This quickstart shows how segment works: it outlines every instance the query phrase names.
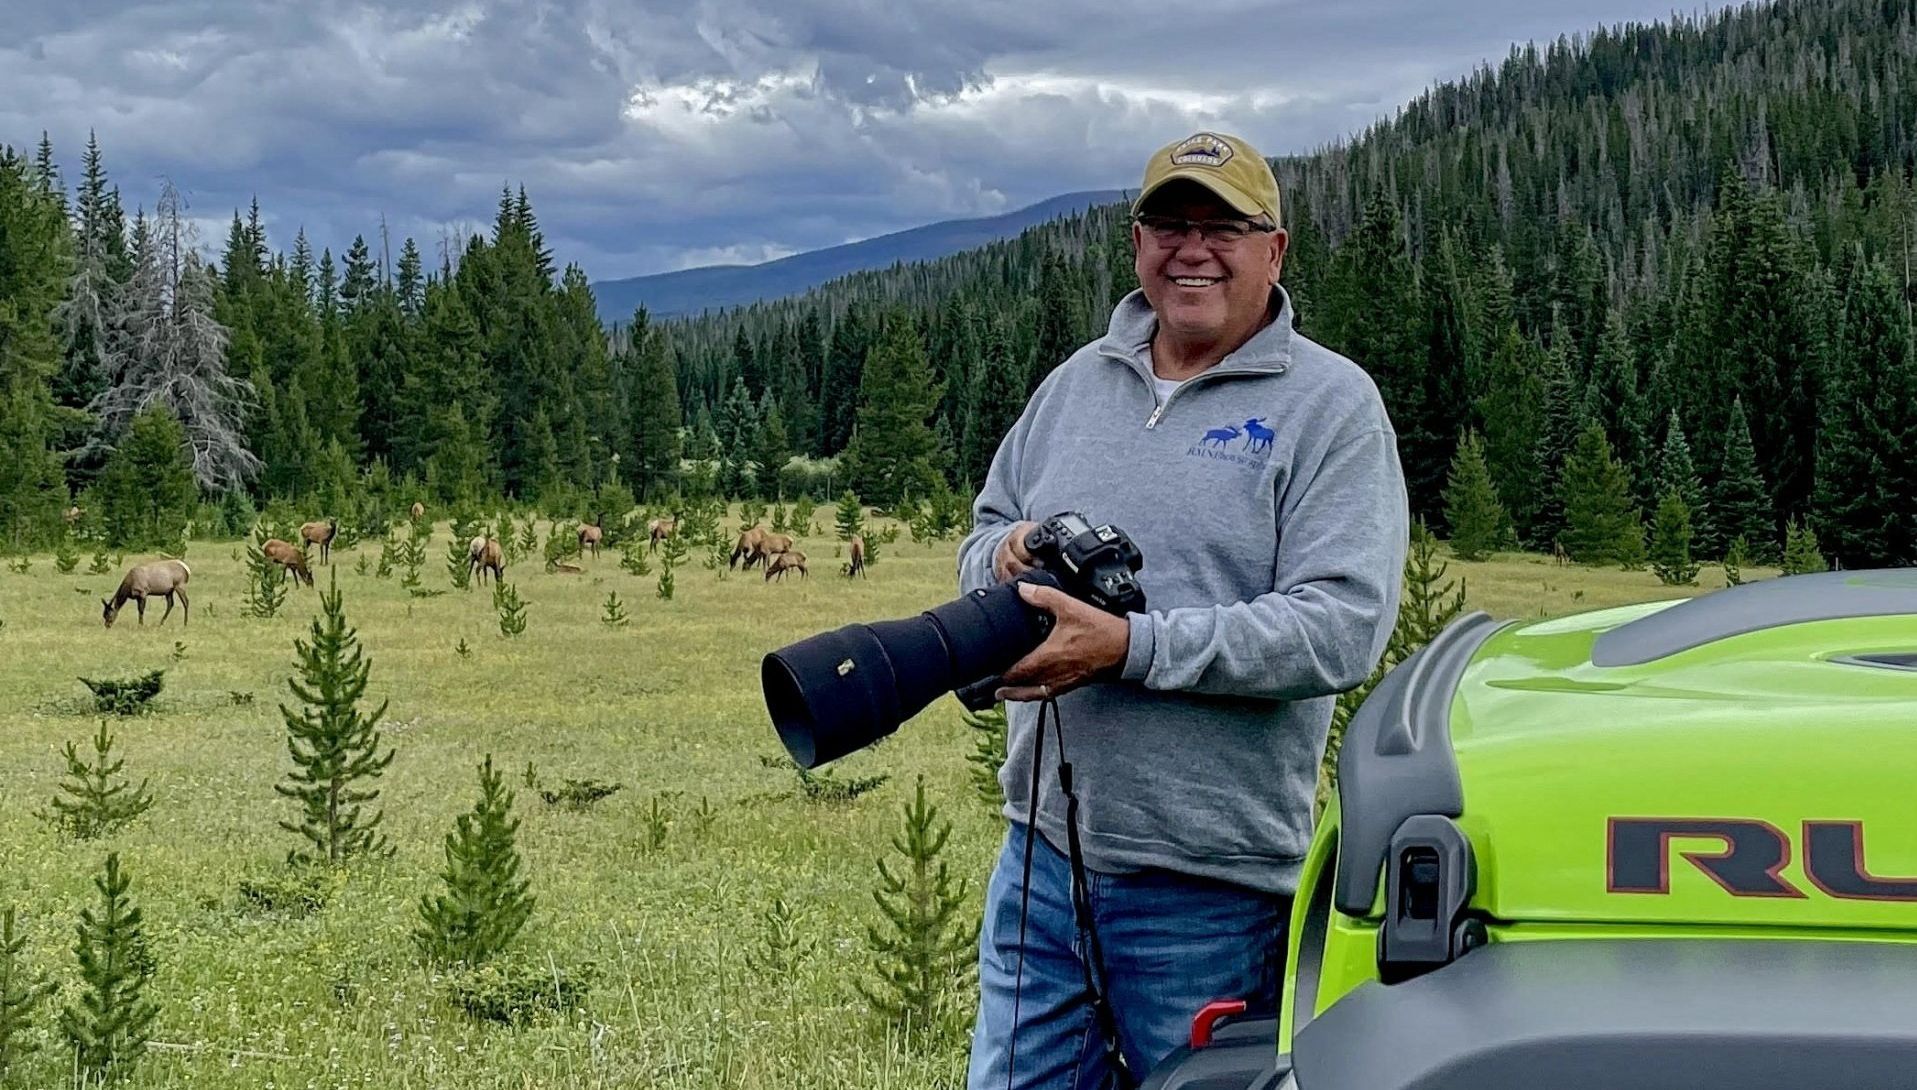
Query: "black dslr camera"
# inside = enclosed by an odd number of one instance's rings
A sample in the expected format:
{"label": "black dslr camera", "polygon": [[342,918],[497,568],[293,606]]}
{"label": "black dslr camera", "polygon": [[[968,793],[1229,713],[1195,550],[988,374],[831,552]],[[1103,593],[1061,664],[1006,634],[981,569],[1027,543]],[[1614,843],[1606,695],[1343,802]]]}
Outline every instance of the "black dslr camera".
{"label": "black dslr camera", "polygon": [[1024,544],[1037,566],[1012,581],[981,589],[908,619],[845,626],[767,654],[761,663],[762,685],[770,716],[793,760],[803,768],[816,767],[886,737],[941,694],[952,690],[972,711],[990,707],[1002,673],[1049,637],[1055,620],[1050,614],[1025,604],[1016,587],[1021,581],[1050,586],[1117,616],[1146,611],[1146,598],[1135,577],[1144,560],[1136,545],[1119,529],[1110,525],[1092,526],[1080,513],[1066,512],[1055,515],[1027,533]]}

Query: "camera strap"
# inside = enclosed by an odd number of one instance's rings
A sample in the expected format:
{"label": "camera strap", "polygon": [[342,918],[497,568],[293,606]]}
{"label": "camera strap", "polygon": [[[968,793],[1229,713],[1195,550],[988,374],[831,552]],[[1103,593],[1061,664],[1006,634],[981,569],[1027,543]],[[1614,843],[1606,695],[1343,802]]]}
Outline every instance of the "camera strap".
{"label": "camera strap", "polygon": [[1067,831],[1074,915],[1077,926],[1086,938],[1086,956],[1079,959],[1107,1065],[1107,1077],[1097,1090],[1134,1090],[1139,1081],[1125,1060],[1121,1046],[1117,1019],[1103,985],[1104,962],[1089,898],[1089,883],[1083,858],[1078,823],[1079,801],[1073,788],[1073,769],[1066,757],[1062,733],[1062,720],[1054,697],[1042,701],[1034,741],[1021,886],[1018,967],[1015,974],[1011,1040],[1008,1050],[1008,1090],[1012,1087],[1016,1064],[1016,1053],[1033,853],[1039,833],[1037,818],[1045,728],[1049,718],[1059,750],[1058,779],[1067,804]]}

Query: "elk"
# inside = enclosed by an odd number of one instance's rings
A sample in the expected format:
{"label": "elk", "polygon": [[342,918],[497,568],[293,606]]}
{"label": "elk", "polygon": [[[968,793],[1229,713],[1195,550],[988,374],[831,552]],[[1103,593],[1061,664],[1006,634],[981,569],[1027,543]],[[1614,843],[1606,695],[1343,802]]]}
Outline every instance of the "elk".
{"label": "elk", "polygon": [[649,540],[649,551],[655,552],[660,542],[672,536],[676,530],[677,520],[675,516],[650,519],[647,525]]}
{"label": "elk", "polygon": [[737,566],[742,559],[748,570],[761,555],[759,550],[767,532],[756,523],[740,534],[728,561],[729,570]]}
{"label": "elk", "polygon": [[84,515],[84,511],[82,507],[76,505],[68,507],[63,513],[63,518],[66,524],[71,526],[77,523]]}
{"label": "elk", "polygon": [[162,560],[135,566],[127,572],[112,599],[102,599],[104,626],[110,629],[127,600],[135,601],[139,621],[143,626],[145,599],[149,596],[164,596],[167,606],[160,623],[170,616],[176,594],[183,611],[183,625],[190,621],[190,603],[185,589],[191,574],[186,564],[179,560]]}
{"label": "elk", "polygon": [[865,544],[861,535],[853,535],[849,543],[849,561],[844,570],[847,577],[860,576],[865,576]]}
{"label": "elk", "polygon": [[787,571],[797,570],[802,578],[807,576],[805,553],[794,550],[787,550],[772,556],[767,562],[764,577],[768,583],[776,575],[782,580]]}
{"label": "elk", "polygon": [[289,571],[297,582],[303,582],[309,587],[314,585],[314,580],[308,566],[305,554],[302,550],[285,541],[275,538],[266,541],[261,547],[261,552],[268,562],[279,565],[282,569],[282,579]]}
{"label": "elk", "polygon": [[593,557],[597,557],[599,547],[604,537],[603,522],[602,514],[595,523],[581,525],[578,529],[578,543],[582,556],[589,548]]}
{"label": "elk", "polygon": [[791,551],[795,542],[792,535],[767,532],[761,536],[757,561],[768,562],[775,556]]}
{"label": "elk", "polygon": [[417,522],[423,518],[425,511],[422,503],[416,501],[411,505],[409,513],[412,521]]}
{"label": "elk", "polygon": [[469,576],[478,574],[480,583],[484,584],[486,572],[491,571],[495,582],[503,579],[504,567],[503,550],[498,540],[482,536],[473,537],[469,545],[469,554],[468,565]]}
{"label": "elk", "polygon": [[335,517],[326,522],[309,522],[302,525],[299,530],[303,546],[318,546],[320,550],[320,560],[322,564],[330,563],[330,549],[338,534],[339,520]]}

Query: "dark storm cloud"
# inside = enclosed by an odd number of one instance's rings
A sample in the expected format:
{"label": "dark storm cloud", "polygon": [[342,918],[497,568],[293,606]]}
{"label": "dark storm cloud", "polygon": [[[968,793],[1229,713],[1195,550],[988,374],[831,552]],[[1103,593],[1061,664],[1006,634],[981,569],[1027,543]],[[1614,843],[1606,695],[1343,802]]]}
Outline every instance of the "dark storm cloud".
{"label": "dark storm cloud", "polygon": [[526,186],[554,251],[600,279],[720,260],[755,261],[942,218],[996,213],[1067,190],[1130,185],[1149,149],[1199,126],[1229,127],[1273,154],[1307,149],[1369,124],[1430,83],[1502,57],[1511,44],[1665,13],[1650,0],[1483,0],[1447,5],[1391,0],[1195,4],[1120,0],[940,2],[871,0],[589,0],[466,4],[142,3],[0,1],[0,141],[29,146],[47,129],[71,181],[89,128],[96,132],[128,204],[150,204],[162,174],[180,184],[217,245],[224,219],[258,193],[277,248],[303,225],[317,248],[343,250],[354,234],[414,235],[430,254],[441,237],[488,224],[502,185]]}

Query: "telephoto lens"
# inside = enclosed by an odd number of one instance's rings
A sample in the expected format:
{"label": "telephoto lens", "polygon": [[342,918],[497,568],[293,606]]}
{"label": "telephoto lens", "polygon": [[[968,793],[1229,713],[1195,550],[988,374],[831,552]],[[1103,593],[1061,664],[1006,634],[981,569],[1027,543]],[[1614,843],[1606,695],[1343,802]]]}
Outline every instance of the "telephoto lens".
{"label": "telephoto lens", "polygon": [[1009,582],[978,590],[911,618],[847,626],[814,636],[765,655],[760,674],[768,711],[787,751],[800,767],[813,769],[886,737],[939,696],[998,675],[1044,641],[1054,623],[1049,613],[1028,606],[1018,594],[1019,581],[1059,587],[1057,577],[1036,568]]}

